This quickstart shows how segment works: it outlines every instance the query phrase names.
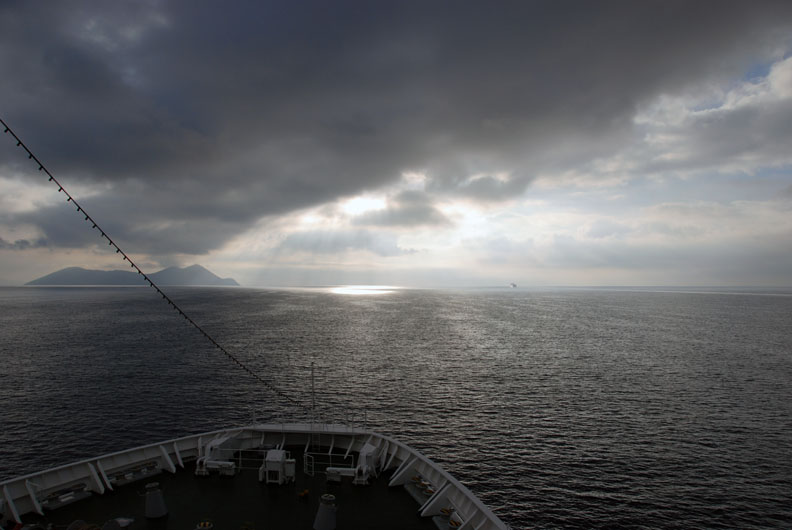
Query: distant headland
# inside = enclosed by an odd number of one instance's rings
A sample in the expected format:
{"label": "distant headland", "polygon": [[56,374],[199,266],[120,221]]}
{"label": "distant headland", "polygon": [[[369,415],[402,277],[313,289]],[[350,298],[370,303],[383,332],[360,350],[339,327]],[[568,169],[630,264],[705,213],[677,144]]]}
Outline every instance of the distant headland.
{"label": "distant headland", "polygon": [[[36,279],[24,284],[30,286],[53,286],[101,285],[128,286],[147,285],[144,279],[135,272],[119,270],[106,271],[85,269],[78,267],[68,267]],[[200,265],[196,264],[185,268],[169,267],[157,272],[148,275],[154,283],[160,285],[183,286],[236,286],[240,285],[232,278],[221,278]]]}

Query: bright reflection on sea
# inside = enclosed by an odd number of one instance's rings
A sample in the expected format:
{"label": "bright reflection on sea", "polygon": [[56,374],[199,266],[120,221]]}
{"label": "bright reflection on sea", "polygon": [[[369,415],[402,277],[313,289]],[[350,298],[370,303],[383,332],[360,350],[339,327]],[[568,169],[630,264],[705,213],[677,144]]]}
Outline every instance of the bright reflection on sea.
{"label": "bright reflection on sea", "polygon": [[393,293],[399,287],[378,285],[350,285],[346,286],[341,286],[333,288],[329,291],[335,294],[352,295],[377,295]]}

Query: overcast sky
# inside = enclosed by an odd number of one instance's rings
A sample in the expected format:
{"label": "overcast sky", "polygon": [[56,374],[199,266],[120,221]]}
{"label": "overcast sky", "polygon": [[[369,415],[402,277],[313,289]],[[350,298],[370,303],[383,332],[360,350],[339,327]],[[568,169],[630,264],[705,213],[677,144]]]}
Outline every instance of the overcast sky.
{"label": "overcast sky", "polygon": [[[409,286],[526,285],[792,285],[792,1],[532,2],[215,2],[131,2],[0,2],[0,115],[117,242],[147,270],[197,263],[246,285],[396,284]],[[0,141],[0,285],[17,285],[66,266],[112,269],[125,267],[7,135]]]}

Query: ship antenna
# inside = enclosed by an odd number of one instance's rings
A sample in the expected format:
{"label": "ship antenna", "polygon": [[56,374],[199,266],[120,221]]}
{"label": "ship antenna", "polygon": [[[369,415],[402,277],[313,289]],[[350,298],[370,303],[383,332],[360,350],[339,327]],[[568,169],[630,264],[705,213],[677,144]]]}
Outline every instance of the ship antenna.
{"label": "ship antenna", "polygon": [[[131,268],[135,270],[162,298],[167,303],[208,341],[231,361],[275,394],[294,405],[304,409],[304,404],[288,395],[260,376],[236,356],[230,352],[219,343],[177,305],[121,248],[99,225],[84,209],[14,132],[1,117],[0,122],[4,128],[4,133],[9,134],[16,140],[17,146],[22,148],[27,154],[29,159],[34,161],[38,166],[38,170],[43,172],[48,176],[48,180],[58,187],[58,192],[65,195],[67,201],[75,206],[77,212],[83,215],[86,222],[91,224],[93,229],[97,230],[101,238],[107,240],[109,246],[115,249],[116,253],[121,255],[124,261],[128,262]],[[313,388],[313,371],[312,373],[312,390]]]}
{"label": "ship antenna", "polygon": [[312,399],[311,408],[311,419],[312,429],[313,431],[313,426],[315,419],[315,409],[316,405],[315,402],[315,379],[314,375],[315,371],[315,364],[312,360],[311,365],[311,401]]}
{"label": "ship antenna", "polygon": [[315,364],[312,360],[311,365],[311,387],[312,409],[312,424],[315,417],[315,389],[314,378],[315,368]]}

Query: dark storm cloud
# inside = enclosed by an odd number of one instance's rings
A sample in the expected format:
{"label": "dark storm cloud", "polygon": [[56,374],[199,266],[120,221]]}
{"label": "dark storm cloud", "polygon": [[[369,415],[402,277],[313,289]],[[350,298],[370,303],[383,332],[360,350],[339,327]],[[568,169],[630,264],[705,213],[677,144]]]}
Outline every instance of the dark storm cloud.
{"label": "dark storm cloud", "polygon": [[[59,176],[84,183],[111,181],[129,193],[108,211],[147,252],[158,252],[174,243],[198,254],[216,247],[257,220],[392,182],[404,171],[426,171],[431,192],[490,201],[508,199],[524,191],[537,172],[567,168],[613,151],[630,136],[635,107],[653,98],[710,79],[741,75],[756,57],[764,57],[788,35],[792,5],[788,2],[571,2],[459,3],[399,2],[230,3],[152,1],[132,3],[105,2],[3,3],[0,7],[0,64],[5,78],[0,88],[2,115]],[[16,162],[0,159],[0,168]]]}
{"label": "dark storm cloud", "polygon": [[450,220],[432,204],[432,198],[423,192],[415,191],[404,191],[388,201],[388,207],[382,210],[368,212],[354,218],[353,224],[358,225],[371,226],[394,227],[441,226],[450,224]]}
{"label": "dark storm cloud", "polygon": [[[113,197],[80,201],[84,207],[106,232],[126,251],[134,253],[144,251],[163,257],[167,262],[168,256],[175,254],[205,254],[208,248],[216,248],[239,233],[239,222],[231,216],[200,216],[199,210],[179,212],[179,208],[168,209],[166,204],[161,207],[169,212],[178,212],[169,220],[162,220],[158,211],[131,208],[126,201]],[[111,250],[90,223],[83,221],[84,217],[75,213],[73,208],[66,208],[56,205],[17,215],[16,220],[25,224],[35,224],[41,231],[48,246],[75,249],[97,244]]]}

